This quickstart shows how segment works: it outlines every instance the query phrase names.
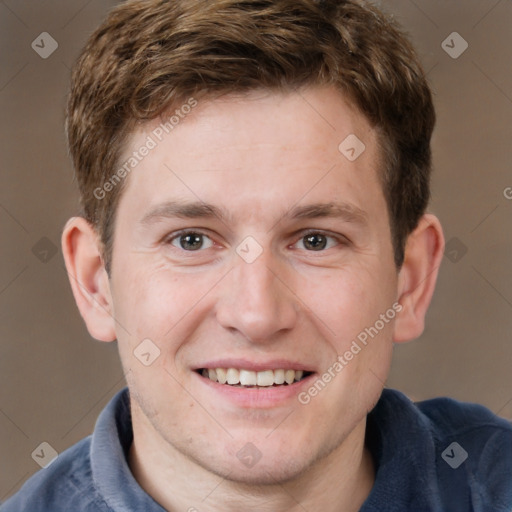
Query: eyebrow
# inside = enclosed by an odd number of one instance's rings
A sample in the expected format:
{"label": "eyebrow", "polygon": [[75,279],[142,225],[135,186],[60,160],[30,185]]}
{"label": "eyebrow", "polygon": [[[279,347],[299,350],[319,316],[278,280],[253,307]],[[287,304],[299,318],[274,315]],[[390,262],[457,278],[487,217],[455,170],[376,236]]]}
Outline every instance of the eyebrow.
{"label": "eyebrow", "polygon": [[[228,222],[232,217],[224,208],[203,202],[199,201],[192,202],[172,201],[168,201],[152,209],[140,220],[140,224],[149,225],[164,219],[169,218],[198,219],[196,218],[216,218],[223,222]],[[279,221],[286,219],[305,219],[328,218],[337,218],[349,223],[354,223],[364,225],[368,225],[368,216],[366,212],[360,208],[350,203],[328,202],[330,203],[317,203],[301,206],[296,206],[282,215]]]}
{"label": "eyebrow", "polygon": [[139,222],[146,225],[154,223],[166,218],[182,218],[186,219],[205,218],[217,218],[223,220],[229,217],[228,213],[224,210],[213,205],[198,201],[194,202],[169,201],[156,207],[147,213]]}
{"label": "eyebrow", "polygon": [[300,219],[312,219],[325,217],[330,218],[337,218],[346,222],[366,225],[368,222],[368,216],[366,212],[360,208],[350,203],[337,203],[331,202],[329,203],[317,203],[309,205],[295,207],[288,213],[284,217]]}

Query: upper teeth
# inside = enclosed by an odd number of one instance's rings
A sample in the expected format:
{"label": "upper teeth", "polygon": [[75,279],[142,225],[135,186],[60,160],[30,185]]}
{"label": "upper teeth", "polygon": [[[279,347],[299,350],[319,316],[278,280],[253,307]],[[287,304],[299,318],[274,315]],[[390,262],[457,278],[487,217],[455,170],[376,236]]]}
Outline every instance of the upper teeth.
{"label": "upper teeth", "polygon": [[303,376],[304,372],[301,370],[286,370],[282,369],[272,370],[266,370],[257,372],[248,370],[231,368],[218,368],[214,369],[203,369],[202,375],[209,378],[210,380],[224,384],[248,386],[252,385],[263,386],[271,386],[275,384],[279,385],[284,383],[291,384],[295,381],[299,381]]}

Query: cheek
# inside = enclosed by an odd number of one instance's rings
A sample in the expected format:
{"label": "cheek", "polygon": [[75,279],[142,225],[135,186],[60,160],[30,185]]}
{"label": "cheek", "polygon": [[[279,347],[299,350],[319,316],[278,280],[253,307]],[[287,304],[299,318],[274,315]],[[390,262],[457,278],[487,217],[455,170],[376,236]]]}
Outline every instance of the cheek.
{"label": "cheek", "polygon": [[[382,269],[362,269],[356,270],[347,268],[334,271],[326,275],[321,276],[317,274],[314,279],[310,279],[303,283],[306,292],[299,294],[302,300],[324,326],[325,336],[340,350],[366,328],[372,326],[392,305],[396,296],[396,277],[394,281],[390,272],[388,279],[383,278],[384,274]],[[386,324],[382,331],[388,331],[390,322]]]}
{"label": "cheek", "polygon": [[388,280],[375,278],[384,274],[376,272],[347,272],[339,271],[324,280],[316,280],[306,303],[318,318],[315,322],[318,329],[322,331],[325,340],[332,349],[319,377],[325,384],[326,393],[323,392],[324,384],[318,383],[307,390],[303,400],[310,399],[317,414],[327,415],[333,422],[340,413],[359,420],[373,407],[388,376],[392,352],[392,337],[394,321],[397,313],[393,306],[395,302],[395,285],[391,274]]}
{"label": "cheek", "polygon": [[[390,271],[387,275],[384,269],[370,268],[364,270],[340,272],[326,283],[319,283],[316,295],[317,309],[325,315],[322,319],[330,328],[326,338],[334,349],[335,357],[330,363],[331,371],[335,376],[332,380],[331,392],[325,395],[325,399],[335,411],[341,407],[354,408],[354,415],[366,413],[368,408],[377,398],[387,377],[392,351],[392,334],[396,312],[393,308],[396,295],[396,276]],[[332,368],[333,363],[337,360],[339,364]]]}
{"label": "cheek", "polygon": [[[120,271],[113,296],[116,307],[116,319],[118,323],[118,347],[128,384],[135,398],[148,417],[158,417],[160,409],[155,396],[155,390],[164,390],[172,396],[177,410],[181,409],[192,413],[194,402],[187,393],[182,393],[181,383],[186,373],[177,361],[182,343],[187,340],[193,328],[200,321],[205,312],[201,298],[205,296],[212,285],[206,277],[178,274],[171,271],[167,265],[152,266],[140,261],[132,267],[145,270],[138,273],[126,271],[122,277]],[[145,360],[144,355],[149,353]]]}
{"label": "cheek", "polygon": [[[114,299],[116,320],[125,328],[133,342],[147,338],[154,340],[158,344],[165,344],[167,349],[169,342],[192,320],[196,322],[204,312],[203,303],[205,298],[219,277],[205,273],[192,274],[173,272],[165,262],[158,265],[151,265],[144,261],[139,261],[131,265],[131,268],[140,270],[129,271],[125,267],[122,277],[120,274],[114,288],[113,301]],[[126,332],[121,329],[120,338],[126,338]]]}

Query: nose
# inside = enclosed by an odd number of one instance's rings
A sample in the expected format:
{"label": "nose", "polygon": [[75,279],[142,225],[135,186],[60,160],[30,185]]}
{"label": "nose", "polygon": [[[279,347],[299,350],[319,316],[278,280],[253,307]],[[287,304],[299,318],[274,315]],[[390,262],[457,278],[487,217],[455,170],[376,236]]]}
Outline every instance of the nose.
{"label": "nose", "polygon": [[248,263],[236,255],[235,267],[223,283],[221,292],[222,296],[217,303],[217,321],[225,328],[233,332],[238,332],[254,343],[268,343],[273,341],[279,333],[291,330],[297,322],[298,305],[284,272],[283,268],[279,268],[273,261],[270,251],[266,250],[253,263]]}

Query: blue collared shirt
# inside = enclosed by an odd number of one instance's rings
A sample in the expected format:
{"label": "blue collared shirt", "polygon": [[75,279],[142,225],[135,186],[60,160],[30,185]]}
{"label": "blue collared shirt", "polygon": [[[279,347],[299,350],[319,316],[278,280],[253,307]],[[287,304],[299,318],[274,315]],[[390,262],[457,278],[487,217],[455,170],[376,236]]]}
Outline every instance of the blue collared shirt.
{"label": "blue collared shirt", "polygon": [[[385,389],[378,403],[368,416],[366,442],[373,456],[376,469],[375,484],[360,512],[512,512],[512,425],[479,405],[458,402],[452,399],[440,398],[415,404],[398,391]],[[127,461],[128,452],[133,439],[128,390],[124,389],[115,396],[99,416],[94,433],[59,455],[56,461],[30,478],[18,493],[0,507],[0,512],[166,512],[138,484],[130,471]]]}

